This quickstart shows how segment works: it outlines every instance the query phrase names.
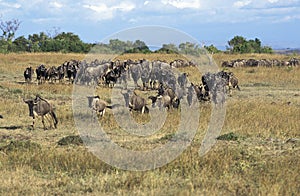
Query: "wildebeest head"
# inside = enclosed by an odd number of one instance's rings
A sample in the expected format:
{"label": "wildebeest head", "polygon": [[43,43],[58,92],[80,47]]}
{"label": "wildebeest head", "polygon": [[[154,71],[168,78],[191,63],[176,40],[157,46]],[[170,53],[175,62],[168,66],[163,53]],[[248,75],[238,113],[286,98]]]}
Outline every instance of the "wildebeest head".
{"label": "wildebeest head", "polygon": [[91,108],[92,108],[92,103],[95,98],[101,99],[100,98],[97,94],[97,96],[87,96],[88,102],[88,107]]}
{"label": "wildebeest head", "polygon": [[35,104],[33,99],[26,100],[24,99],[22,100],[28,105],[29,111],[29,116],[34,117],[33,108]]}

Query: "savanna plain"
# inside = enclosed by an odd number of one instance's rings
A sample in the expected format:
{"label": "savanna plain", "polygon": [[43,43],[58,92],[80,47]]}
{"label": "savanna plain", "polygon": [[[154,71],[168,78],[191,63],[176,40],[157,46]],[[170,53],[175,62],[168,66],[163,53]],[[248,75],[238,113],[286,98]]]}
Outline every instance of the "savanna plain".
{"label": "savanna plain", "polygon": [[[72,107],[72,96],[73,86],[67,82],[54,84],[48,83],[36,85],[34,74],[32,84],[25,84],[23,74],[26,67],[31,66],[35,69],[38,65],[57,66],[72,59],[83,60],[86,56],[81,54],[41,53],[25,54],[0,54],[0,113],[3,117],[0,121],[0,195],[163,195],[300,195],[300,67],[248,67],[226,68],[227,71],[232,71],[238,78],[241,91],[234,90],[231,96],[226,98],[226,117],[221,133],[216,143],[208,153],[203,156],[198,155],[198,151],[208,128],[212,107],[210,102],[200,102],[200,113],[199,126],[191,144],[181,155],[171,162],[159,168],[146,171],[128,171],[116,168],[97,158],[81,141],[74,121]],[[180,110],[172,110],[168,112],[166,122],[159,132],[147,137],[140,137],[131,135],[121,130],[116,122],[112,111],[108,110],[104,117],[100,120],[111,139],[124,148],[136,150],[150,150],[165,143],[172,138],[178,122]],[[34,98],[37,93],[54,104],[59,123],[57,129],[50,129],[44,130],[40,119],[36,120],[35,130],[31,128],[32,119],[28,114],[28,108],[23,99]],[[245,59],[268,59],[289,60],[292,56],[272,54],[265,55],[261,54],[234,55],[226,54],[216,54],[212,57],[222,70],[221,63],[226,60]],[[127,54],[117,57],[121,59],[134,59],[165,60],[169,62],[180,57],[173,54]],[[201,82],[201,73],[194,67],[186,67],[179,70],[189,74],[189,80],[197,85]],[[111,89],[99,86],[95,91],[110,104]],[[133,113],[135,119],[139,122],[145,122],[149,121],[149,116]],[[147,96],[146,92],[139,92]]]}

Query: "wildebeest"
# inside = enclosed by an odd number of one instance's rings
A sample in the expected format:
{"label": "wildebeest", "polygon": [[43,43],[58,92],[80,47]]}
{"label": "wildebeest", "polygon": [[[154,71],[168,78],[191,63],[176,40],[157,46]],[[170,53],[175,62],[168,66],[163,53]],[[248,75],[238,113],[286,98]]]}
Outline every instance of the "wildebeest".
{"label": "wildebeest", "polygon": [[156,106],[156,102],[157,104],[160,109],[167,108],[169,110],[172,106],[172,104],[170,96],[166,95],[158,95],[156,96],[149,96],[148,98],[152,100],[152,107],[155,107]]}
{"label": "wildebeest", "polygon": [[70,83],[73,83],[76,77],[77,71],[79,67],[80,61],[74,60],[69,60],[71,61],[67,62],[66,69],[67,76]]}
{"label": "wildebeest", "polygon": [[228,83],[227,79],[223,77],[223,73],[220,72],[216,73],[212,73],[208,72],[203,75],[201,79],[202,79],[202,83],[204,87],[205,91],[205,97],[211,97],[212,101],[216,104],[221,103],[222,105],[225,101],[225,88]]}
{"label": "wildebeest", "polygon": [[178,76],[177,81],[179,85],[182,89],[185,89],[187,84],[187,75],[188,77],[187,73],[182,73],[182,74]]}
{"label": "wildebeest", "polygon": [[64,78],[65,74],[65,69],[64,65],[61,65],[57,67],[57,73],[59,82],[62,82]]}
{"label": "wildebeest", "polygon": [[36,68],[36,72],[38,83],[38,84],[42,84],[45,80],[46,76],[46,69],[45,65],[42,64],[40,65]]}
{"label": "wildebeest", "polygon": [[101,118],[102,117],[103,117],[105,113],[106,109],[107,108],[112,109],[120,105],[118,104],[110,105],[105,101],[99,98],[101,97],[97,95],[95,96],[87,96],[88,100],[88,106],[94,111],[98,114],[99,113]]}
{"label": "wildebeest", "polygon": [[[192,82],[191,85],[188,90],[188,93],[192,94],[190,93],[195,92],[196,96],[199,101],[205,101],[209,100],[209,98],[208,94],[205,94],[204,89],[205,88],[201,85],[194,85]],[[189,96],[191,96],[190,94]]]}
{"label": "wildebeest", "polygon": [[137,95],[135,91],[133,91],[133,93],[130,98],[130,96],[129,91],[125,92],[127,93],[122,93],[124,97],[126,105],[127,107],[127,104],[131,112],[132,110],[141,112],[142,114],[145,113],[149,113],[149,108],[147,107],[147,103],[146,99],[138,95]]}
{"label": "wildebeest", "polygon": [[238,78],[232,73],[234,72],[229,72],[221,71],[217,73],[220,76],[224,79],[225,79],[227,87],[228,85],[229,90],[229,94],[231,97],[232,90],[230,89],[235,88],[237,88],[240,92],[240,87],[238,85]]}
{"label": "wildebeest", "polygon": [[58,72],[56,67],[54,66],[51,67],[46,70],[46,72],[45,79],[51,82],[51,83],[57,79],[58,77]]}
{"label": "wildebeest", "polygon": [[91,106],[93,111],[95,111],[95,112],[100,114],[100,117],[103,117],[105,113],[105,109],[108,108],[112,109],[112,106],[109,106],[107,102],[99,98],[101,97],[98,96],[94,96],[92,100]]}
{"label": "wildebeest", "polygon": [[134,82],[135,87],[136,87],[140,86],[138,85],[138,81],[141,77],[141,75],[142,69],[141,64],[137,63],[139,64],[133,63],[135,64],[131,64],[130,70],[131,72],[131,76]]}
{"label": "wildebeest", "polygon": [[25,83],[26,82],[28,83],[31,82],[33,73],[33,71],[32,67],[27,67],[24,72]]}
{"label": "wildebeest", "polygon": [[50,114],[54,124],[54,128],[57,128],[58,121],[53,107],[46,99],[42,98],[38,95],[37,95],[35,99],[29,99],[27,100],[23,99],[24,102],[28,105],[29,111],[29,117],[30,115],[33,119],[33,123],[32,126],[34,130],[35,118],[39,116],[43,117],[42,118],[42,122],[45,130],[46,128],[44,118],[47,114]]}
{"label": "wildebeest", "polygon": [[0,118],[3,119],[3,117],[4,116],[0,115]]}

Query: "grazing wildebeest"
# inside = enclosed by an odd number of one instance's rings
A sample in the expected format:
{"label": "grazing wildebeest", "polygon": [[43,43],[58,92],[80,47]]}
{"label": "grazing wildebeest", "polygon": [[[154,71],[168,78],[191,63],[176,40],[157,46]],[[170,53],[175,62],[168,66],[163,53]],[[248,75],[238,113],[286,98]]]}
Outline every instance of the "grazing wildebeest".
{"label": "grazing wildebeest", "polygon": [[46,100],[37,95],[35,99],[31,99],[27,100],[23,99],[24,102],[28,105],[29,111],[29,117],[30,115],[33,119],[33,123],[32,126],[34,130],[35,118],[39,116],[43,117],[42,118],[42,122],[45,130],[46,128],[44,118],[49,113],[54,123],[54,128],[57,128],[57,125],[58,121],[52,105]]}
{"label": "grazing wildebeest", "polygon": [[3,119],[3,117],[4,116],[0,115],[0,118]]}
{"label": "grazing wildebeest", "polygon": [[36,72],[38,83],[38,84],[42,84],[45,80],[46,76],[46,69],[45,65],[42,64],[40,65],[36,68]]}
{"label": "grazing wildebeest", "polygon": [[32,67],[27,67],[24,72],[24,74],[25,82],[30,83],[32,79],[33,71]]}

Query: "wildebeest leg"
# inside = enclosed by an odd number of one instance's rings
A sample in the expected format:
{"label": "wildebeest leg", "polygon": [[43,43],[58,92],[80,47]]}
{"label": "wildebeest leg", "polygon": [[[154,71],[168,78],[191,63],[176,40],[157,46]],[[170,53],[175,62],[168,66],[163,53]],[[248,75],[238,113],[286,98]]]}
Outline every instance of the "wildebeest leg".
{"label": "wildebeest leg", "polygon": [[145,110],[145,106],[142,107],[142,112],[140,113],[144,114]]}
{"label": "wildebeest leg", "polygon": [[33,120],[32,127],[34,131],[35,120],[35,117],[33,117]]}
{"label": "wildebeest leg", "polygon": [[56,130],[57,126],[58,121],[55,113],[53,112],[55,111],[51,111],[50,114],[54,123],[54,127]]}
{"label": "wildebeest leg", "polygon": [[44,120],[44,114],[42,117],[42,121],[44,129],[45,131],[46,129],[46,128]]}
{"label": "wildebeest leg", "polygon": [[101,117],[103,117],[105,113],[105,108],[101,113]]}

